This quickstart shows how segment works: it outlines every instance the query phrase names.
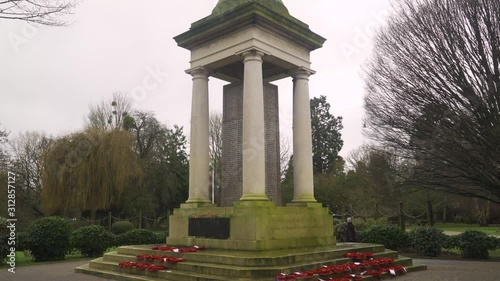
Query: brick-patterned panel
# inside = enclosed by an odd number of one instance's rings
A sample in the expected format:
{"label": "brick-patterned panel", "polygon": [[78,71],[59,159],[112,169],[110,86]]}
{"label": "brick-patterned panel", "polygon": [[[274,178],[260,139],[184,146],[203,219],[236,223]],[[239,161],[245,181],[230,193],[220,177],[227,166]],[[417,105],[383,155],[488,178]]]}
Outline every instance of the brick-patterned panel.
{"label": "brick-patterned panel", "polygon": [[[223,141],[222,154],[223,167],[222,168],[222,175],[221,206],[232,206],[232,203],[240,199],[242,195],[242,135],[243,113],[243,83],[234,83],[224,86],[223,94],[223,122],[222,137]],[[266,157],[266,196],[278,205],[281,205],[281,196],[279,168],[280,167],[279,158],[280,153],[279,140],[279,117],[278,86],[265,82],[264,88],[265,141]]]}

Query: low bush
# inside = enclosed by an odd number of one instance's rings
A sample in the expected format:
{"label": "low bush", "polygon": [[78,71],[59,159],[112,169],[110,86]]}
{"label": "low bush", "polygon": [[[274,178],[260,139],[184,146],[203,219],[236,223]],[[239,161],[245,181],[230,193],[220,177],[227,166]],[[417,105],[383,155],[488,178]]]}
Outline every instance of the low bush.
{"label": "low bush", "polygon": [[383,244],[387,248],[395,250],[399,248],[403,248],[408,246],[408,235],[402,230],[398,227],[393,225],[375,225],[363,231],[359,232],[358,238],[361,242],[368,243]]}
{"label": "low bush", "polygon": [[34,222],[30,227],[28,233],[29,246],[34,262],[64,259],[66,253],[70,248],[70,243],[71,227],[69,222],[63,218],[54,216],[52,217],[44,217]]}
{"label": "low bush", "polygon": [[16,235],[16,251],[28,251],[29,249],[29,237],[27,232],[18,232]]}
{"label": "low bush", "polygon": [[[356,218],[352,220],[355,227],[356,233],[362,232],[371,227],[381,225],[390,225],[390,223],[387,219],[383,218],[376,219],[372,218],[366,219]],[[345,220],[340,220],[334,219],[334,234],[336,237],[337,242],[346,242],[347,234],[347,224]]]}
{"label": "low bush", "polygon": [[443,248],[448,249],[458,248],[459,242],[458,244],[459,239],[459,235],[447,235],[443,244]]}
{"label": "low bush", "polygon": [[347,236],[347,223],[345,222],[339,222],[334,225],[334,233],[337,242],[346,242]]}
{"label": "low bush", "polygon": [[494,250],[496,250],[500,249],[500,238],[498,238],[490,237],[493,239],[492,244],[494,246]]}
{"label": "low bush", "polygon": [[83,227],[73,232],[71,236],[71,244],[73,249],[79,250],[82,255],[91,257],[100,256],[109,248],[115,244],[115,236],[101,226],[95,225]]}
{"label": "low bush", "polygon": [[435,257],[441,255],[441,249],[445,243],[446,237],[442,230],[439,230],[433,227],[417,227],[409,233],[409,245],[417,252],[425,256]]}
{"label": "low bush", "polygon": [[113,223],[111,227],[111,232],[116,235],[119,235],[131,230],[133,230],[135,227],[131,222],[127,221],[119,221],[114,223]]}
{"label": "low bush", "polygon": [[156,244],[164,244],[165,240],[164,235],[159,235],[149,230],[141,229],[133,229],[117,236],[117,246],[130,245]]}
{"label": "low bush", "polygon": [[4,260],[10,252],[8,242],[8,240],[10,233],[9,229],[7,228],[6,219],[1,217],[0,218],[0,262]]}
{"label": "low bush", "polygon": [[455,247],[461,250],[463,258],[489,259],[489,254],[488,250],[494,250],[498,248],[498,241],[496,238],[490,237],[486,234],[482,232],[471,230],[467,230],[461,234],[456,236],[446,243],[446,247],[449,248]]}
{"label": "low bush", "polygon": [[353,220],[353,223],[355,227],[357,232],[361,232],[371,227],[376,226],[389,225],[393,225],[386,219],[388,218],[381,218],[375,219],[377,218],[373,218],[363,219],[357,218]]}
{"label": "low bush", "polygon": [[166,242],[166,241],[168,234],[166,232],[162,232],[160,233],[155,233],[157,242],[154,244],[165,244]]}
{"label": "low bush", "polygon": [[469,216],[456,215],[453,219],[453,222],[456,223],[473,224],[477,222],[477,220]]}

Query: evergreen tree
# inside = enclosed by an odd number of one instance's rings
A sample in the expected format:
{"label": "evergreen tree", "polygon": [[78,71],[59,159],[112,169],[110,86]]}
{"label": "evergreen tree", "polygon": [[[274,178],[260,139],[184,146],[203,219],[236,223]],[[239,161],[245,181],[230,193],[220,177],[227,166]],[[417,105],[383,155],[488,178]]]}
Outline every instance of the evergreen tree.
{"label": "evergreen tree", "polygon": [[337,160],[338,154],[343,145],[343,142],[340,131],[343,128],[342,123],[342,117],[335,117],[330,112],[330,105],[326,100],[326,96],[321,96],[318,98],[314,98],[310,100],[311,114],[312,144],[313,148],[313,168],[315,174],[321,173],[325,174],[331,172],[334,167]]}

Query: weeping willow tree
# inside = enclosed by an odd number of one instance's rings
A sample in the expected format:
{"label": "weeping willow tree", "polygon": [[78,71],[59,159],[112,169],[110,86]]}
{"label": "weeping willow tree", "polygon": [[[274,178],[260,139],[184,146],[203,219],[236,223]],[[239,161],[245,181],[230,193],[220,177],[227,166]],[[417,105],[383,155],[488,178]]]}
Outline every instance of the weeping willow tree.
{"label": "weeping willow tree", "polygon": [[53,143],[43,157],[44,163],[42,201],[46,211],[50,213],[61,212],[75,208],[85,211],[91,211],[91,221],[95,220],[97,210],[109,209],[112,204],[117,202],[126,185],[132,180],[142,179],[142,172],[137,157],[133,150],[134,138],[129,132],[116,130],[108,131],[93,129],[88,129],[82,132],[63,137]]}

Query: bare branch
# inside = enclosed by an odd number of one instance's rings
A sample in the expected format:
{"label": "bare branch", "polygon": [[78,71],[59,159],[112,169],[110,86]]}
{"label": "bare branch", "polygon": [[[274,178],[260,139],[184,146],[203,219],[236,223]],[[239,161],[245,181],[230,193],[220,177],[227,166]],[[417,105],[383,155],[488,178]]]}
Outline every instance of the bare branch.
{"label": "bare branch", "polygon": [[389,24],[376,38],[373,58],[366,70],[367,92],[365,99],[367,134],[387,147],[392,148],[402,157],[414,161],[415,166],[409,182],[414,185],[452,192],[468,196],[473,196],[500,202],[500,146],[498,142],[500,135],[500,3],[496,0],[403,0],[396,6],[397,14],[390,19]]}
{"label": "bare branch", "polygon": [[73,13],[71,12],[77,4],[77,0],[40,0],[36,1],[32,0],[5,0],[0,2],[0,19],[15,20],[20,20],[36,24],[51,26],[63,26],[68,25],[66,21],[60,18],[65,15]]}

